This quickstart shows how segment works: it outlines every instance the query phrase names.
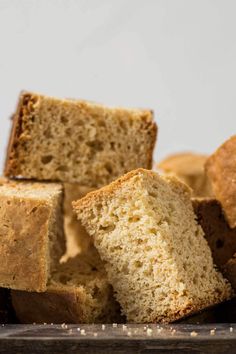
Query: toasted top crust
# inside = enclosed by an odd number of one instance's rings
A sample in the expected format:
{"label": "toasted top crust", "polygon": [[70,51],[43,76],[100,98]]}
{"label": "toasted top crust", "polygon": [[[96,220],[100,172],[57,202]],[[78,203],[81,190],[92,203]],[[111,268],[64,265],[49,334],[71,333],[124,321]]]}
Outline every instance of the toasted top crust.
{"label": "toasted top crust", "polygon": [[187,152],[185,153],[179,153],[168,156],[168,157],[160,162],[157,166],[159,168],[165,171],[166,172],[174,172],[178,174],[191,175],[199,174],[200,173],[204,172],[204,164],[207,158],[207,156],[206,155],[191,153],[192,152]]}
{"label": "toasted top crust", "polygon": [[225,214],[229,224],[232,228],[236,227],[236,136],[233,136],[217,149],[215,153],[210,156],[207,160],[205,166],[206,171],[212,183],[213,189],[216,197],[221,203]]}
{"label": "toasted top crust", "polygon": [[31,182],[23,180],[10,180],[6,178],[0,178],[0,195],[10,196],[33,199],[48,200],[62,191],[62,185],[58,183],[47,183]]}
{"label": "toasted top crust", "polygon": [[[128,181],[132,178],[136,176],[140,176],[145,175],[150,176],[148,177],[153,178],[159,173],[149,170],[139,168],[128,173],[123,176],[115,181],[106,186],[95,191],[89,193],[83,198],[76,201],[72,202],[73,207],[75,211],[79,211],[79,210],[90,206],[93,200],[99,201],[98,200],[109,197],[118,190]],[[172,184],[175,188],[179,190],[184,194],[191,195],[191,189],[185,184],[179,181],[176,177],[172,176],[162,176],[162,178],[172,182]]]}

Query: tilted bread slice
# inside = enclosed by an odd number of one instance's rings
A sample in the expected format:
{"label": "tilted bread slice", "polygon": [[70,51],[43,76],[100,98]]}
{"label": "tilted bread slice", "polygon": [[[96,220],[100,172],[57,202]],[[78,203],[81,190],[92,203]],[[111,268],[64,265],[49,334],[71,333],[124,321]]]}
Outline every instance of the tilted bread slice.
{"label": "tilted bread slice", "polygon": [[50,278],[50,274],[54,270],[65,251],[65,241],[63,231],[62,198],[63,193],[61,184],[42,183],[19,181],[12,181],[1,178],[0,185],[0,284],[1,287],[31,291],[45,291],[47,283]]}
{"label": "tilted bread slice", "polygon": [[206,171],[212,183],[213,188],[216,199],[220,201],[229,224],[231,228],[236,227],[236,134],[222,144],[208,159],[205,165]]}
{"label": "tilted bread slice", "polygon": [[200,226],[196,223],[193,208],[191,202],[189,188],[174,177],[162,177],[151,171],[139,169],[129,173],[111,184],[97,191],[90,193],[82,199],[74,203],[74,208],[80,220],[94,239],[95,244],[105,265],[108,274],[108,278],[114,289],[116,297],[129,321],[138,323],[147,322],[171,322],[231,297],[232,290],[230,286],[220,273],[214,267],[211,252]]}
{"label": "tilted bread slice", "polygon": [[159,163],[157,166],[159,169],[168,174],[174,174],[182,181],[192,188],[194,197],[209,197],[213,196],[213,193],[209,178],[207,176],[204,170],[204,165],[208,156],[194,153],[185,153],[181,153],[170,155]]}
{"label": "tilted bread slice", "polygon": [[225,218],[222,208],[220,204],[216,199],[206,198],[192,198],[193,207],[197,217],[197,221],[201,226],[203,230],[208,243],[211,249],[214,262],[220,268],[233,256],[236,251],[236,228],[232,229],[230,228],[226,219]]}
{"label": "tilted bread slice", "polygon": [[86,101],[66,100],[53,98],[28,92],[23,92],[20,97],[17,110],[14,116],[11,136],[8,148],[5,170],[5,175],[9,177],[22,177],[29,179],[60,181],[67,183],[76,183],[90,187],[97,187],[105,185],[118,177],[131,170],[139,167],[152,168],[152,155],[157,133],[157,127],[153,119],[153,113],[149,110],[114,108],[110,108]]}
{"label": "tilted bread slice", "polygon": [[112,286],[108,284],[106,273],[103,264],[99,258],[95,256],[91,257],[79,255],[58,266],[57,270],[52,274],[52,278],[45,293],[37,293],[13,290],[11,291],[12,301],[18,319],[23,323],[96,323],[109,323],[121,321],[120,308],[113,296]]}

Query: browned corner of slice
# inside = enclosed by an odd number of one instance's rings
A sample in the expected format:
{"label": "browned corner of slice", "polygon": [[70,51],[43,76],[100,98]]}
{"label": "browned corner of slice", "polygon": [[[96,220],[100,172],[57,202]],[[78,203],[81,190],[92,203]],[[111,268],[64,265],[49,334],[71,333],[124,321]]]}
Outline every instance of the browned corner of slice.
{"label": "browned corner of slice", "polygon": [[62,208],[62,190],[61,186],[57,184],[53,184],[25,182],[18,182],[7,180],[1,180],[0,187],[0,251],[1,255],[0,260],[0,287],[31,291],[45,291],[47,283],[50,278],[50,274],[58,263],[65,250],[65,244],[63,232]]}
{"label": "browned corner of slice", "polygon": [[196,214],[198,223],[200,224],[204,232],[206,238],[211,249],[214,262],[220,268],[233,256],[236,251],[236,228],[232,229],[230,228],[222,210],[220,202],[215,199],[207,198],[193,198],[192,201],[195,213]]}
{"label": "browned corner of slice", "polygon": [[189,152],[182,153],[174,154],[168,156],[157,165],[158,169],[162,171],[167,174],[172,174],[176,175],[179,179],[188,185],[193,191],[193,197],[209,197],[213,196],[212,188],[209,180],[204,170],[204,165],[207,159],[206,155]]}
{"label": "browned corner of slice", "polygon": [[190,189],[176,178],[172,176],[159,176],[156,172],[141,169],[129,173],[111,184],[97,191],[90,193],[85,197],[73,204],[76,212],[89,234],[93,237],[95,245],[105,265],[109,281],[113,286],[116,297],[129,321],[137,323],[154,322],[171,322],[223,301],[231,297],[232,291],[230,285],[214,267],[211,252],[203,233],[202,229],[196,222],[190,196]]}
{"label": "browned corner of slice", "polygon": [[21,177],[28,179],[59,181],[66,183],[76,183],[93,188],[104,186],[130,170],[140,167],[152,169],[152,156],[157,134],[157,126],[154,120],[153,113],[149,110],[118,108],[112,108],[85,101],[59,99],[31,93],[23,93],[20,97],[17,110],[14,116],[13,126],[10,139],[5,167],[5,176],[10,177]]}

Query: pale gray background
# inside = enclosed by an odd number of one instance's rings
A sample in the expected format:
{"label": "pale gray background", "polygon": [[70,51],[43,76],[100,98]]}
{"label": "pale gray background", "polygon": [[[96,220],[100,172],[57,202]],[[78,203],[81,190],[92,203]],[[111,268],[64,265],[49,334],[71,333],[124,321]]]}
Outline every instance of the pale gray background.
{"label": "pale gray background", "polygon": [[80,98],[92,100],[107,104],[134,107],[146,107],[154,109],[157,122],[159,126],[159,134],[155,157],[159,159],[169,153],[184,150],[193,150],[201,152],[211,152],[222,142],[236,131],[236,1],[232,0],[67,0],[0,0],[0,162],[2,166],[10,124],[8,117],[13,112],[19,92],[24,89],[61,97]]}

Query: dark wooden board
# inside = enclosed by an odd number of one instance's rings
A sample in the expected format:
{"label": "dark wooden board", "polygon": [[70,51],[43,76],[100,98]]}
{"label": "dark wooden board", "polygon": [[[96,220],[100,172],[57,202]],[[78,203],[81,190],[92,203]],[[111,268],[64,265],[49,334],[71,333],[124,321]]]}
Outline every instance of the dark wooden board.
{"label": "dark wooden board", "polygon": [[236,353],[236,324],[212,324],[198,325],[194,324],[156,325],[125,325],[120,324],[116,325],[5,325],[0,328],[0,353],[23,353],[34,354],[45,353],[62,354],[87,353],[91,354],[102,353],[110,354],[133,353],[140,354],[167,353]]}

